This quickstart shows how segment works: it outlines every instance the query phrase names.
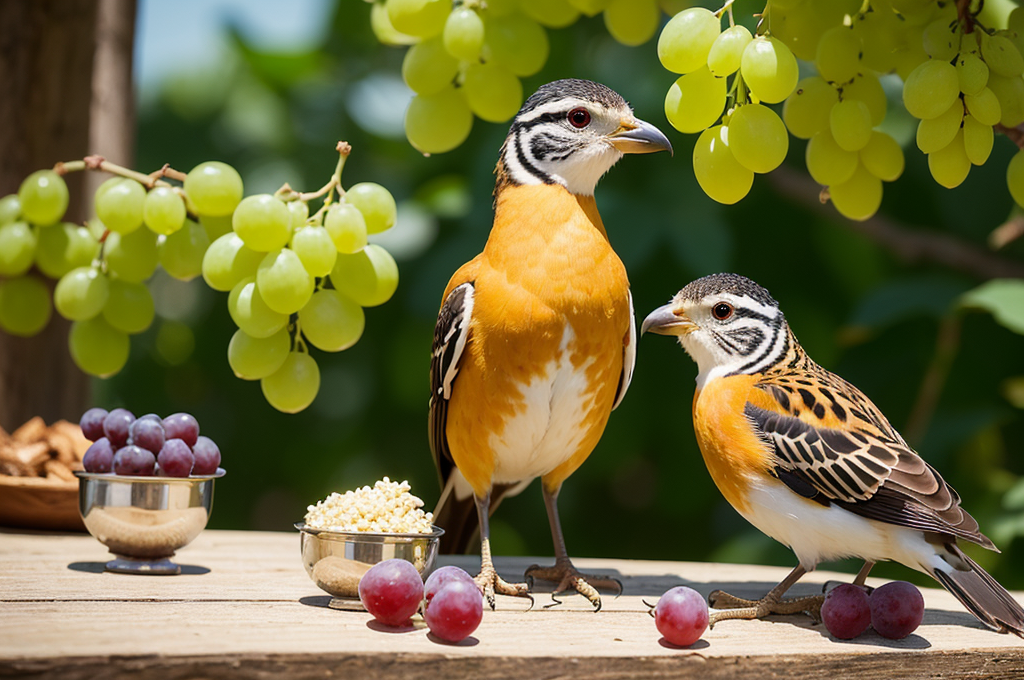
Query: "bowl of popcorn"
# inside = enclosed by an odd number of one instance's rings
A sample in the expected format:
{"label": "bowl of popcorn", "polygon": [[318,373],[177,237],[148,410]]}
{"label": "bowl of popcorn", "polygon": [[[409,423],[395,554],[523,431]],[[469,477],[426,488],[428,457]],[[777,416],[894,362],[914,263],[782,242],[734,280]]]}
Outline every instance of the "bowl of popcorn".
{"label": "bowl of popcorn", "polygon": [[433,569],[443,529],[432,524],[432,514],[423,510],[423,501],[410,493],[409,482],[396,483],[386,477],[372,485],[343,493],[333,493],[325,499],[308,507],[304,521],[294,524],[300,532],[300,548],[304,566],[311,579],[323,590],[333,596],[332,606],[343,608],[360,608],[358,597],[358,581],[373,565],[388,559],[399,558],[410,562],[423,577]]}

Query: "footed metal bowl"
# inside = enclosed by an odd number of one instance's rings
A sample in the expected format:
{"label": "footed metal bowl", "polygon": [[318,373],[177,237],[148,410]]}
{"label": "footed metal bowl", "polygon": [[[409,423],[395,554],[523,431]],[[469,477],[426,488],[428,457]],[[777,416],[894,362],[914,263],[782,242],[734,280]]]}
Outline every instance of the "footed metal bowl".
{"label": "footed metal bowl", "polygon": [[79,479],[79,509],[87,530],[113,553],[115,558],[106,564],[106,570],[122,573],[171,575],[181,573],[181,567],[170,560],[178,549],[190,543],[206,526],[212,508],[214,479],[224,476],[225,471],[219,467],[215,474],[182,478],[150,476],[146,477],[120,476],[110,473],[74,472]]}
{"label": "footed metal bowl", "polygon": [[308,527],[304,522],[293,525],[300,531],[300,548],[304,566],[311,579],[324,591],[334,596],[331,607],[346,609],[362,609],[358,596],[358,583],[362,576],[375,564],[393,558],[403,559],[413,564],[421,576],[425,577],[433,570],[443,529],[435,525],[430,534],[410,534],[363,532],[343,532]]}

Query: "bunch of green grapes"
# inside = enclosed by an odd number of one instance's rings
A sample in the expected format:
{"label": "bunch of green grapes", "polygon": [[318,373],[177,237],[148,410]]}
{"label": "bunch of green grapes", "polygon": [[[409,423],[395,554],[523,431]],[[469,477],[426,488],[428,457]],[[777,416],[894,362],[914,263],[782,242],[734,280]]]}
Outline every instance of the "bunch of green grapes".
{"label": "bunch of green grapes", "polygon": [[415,148],[426,154],[447,152],[461,145],[469,135],[475,117],[491,122],[506,122],[517,113],[524,99],[520,78],[536,74],[546,63],[550,48],[546,28],[565,28],[583,16],[602,14],[610,35],[625,45],[639,45],[653,38],[661,20],[662,6],[673,7],[678,0],[673,0],[578,0],[455,0],[378,0],[371,10],[371,25],[380,42],[392,45],[411,45],[404,58],[402,72],[405,82],[416,93],[405,115],[406,137]]}

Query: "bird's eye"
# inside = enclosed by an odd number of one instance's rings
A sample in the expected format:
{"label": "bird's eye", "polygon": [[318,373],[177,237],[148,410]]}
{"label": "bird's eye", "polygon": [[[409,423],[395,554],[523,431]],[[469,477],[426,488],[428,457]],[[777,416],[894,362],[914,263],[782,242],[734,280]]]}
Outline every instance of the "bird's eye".
{"label": "bird's eye", "polygon": [[723,302],[719,302],[712,308],[712,313],[715,318],[724,321],[733,315],[733,308],[730,304]]}
{"label": "bird's eye", "polygon": [[588,110],[582,107],[580,108],[575,108],[569,112],[567,118],[571,125],[579,129],[586,127],[591,122],[591,116]]}

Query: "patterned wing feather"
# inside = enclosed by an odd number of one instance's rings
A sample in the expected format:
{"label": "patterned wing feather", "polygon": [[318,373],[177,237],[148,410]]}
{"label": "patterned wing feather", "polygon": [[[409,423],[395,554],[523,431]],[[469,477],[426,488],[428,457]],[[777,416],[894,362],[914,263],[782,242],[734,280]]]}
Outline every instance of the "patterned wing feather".
{"label": "patterned wing feather", "polygon": [[429,440],[443,489],[454,463],[447,442],[446,428],[448,405],[459,369],[460,361],[468,340],[474,300],[474,283],[470,282],[458,286],[449,293],[440,310],[434,333],[430,371],[431,393],[429,408]]}
{"label": "patterned wing feather", "polygon": [[629,328],[623,342],[623,364],[619,382],[613,404],[612,410],[616,409],[623,399],[631,381],[635,365],[637,346],[635,315],[632,296],[630,291],[629,296]]}

